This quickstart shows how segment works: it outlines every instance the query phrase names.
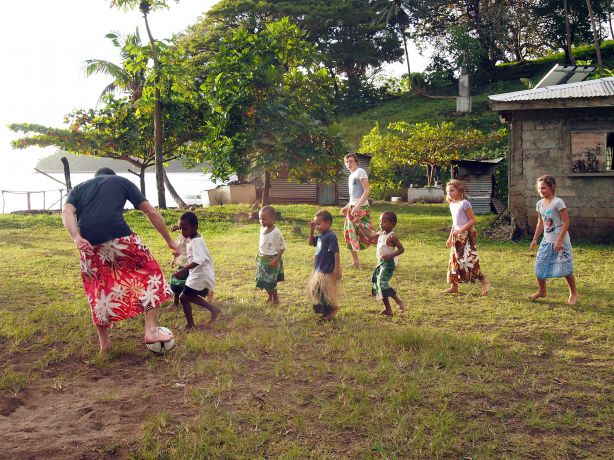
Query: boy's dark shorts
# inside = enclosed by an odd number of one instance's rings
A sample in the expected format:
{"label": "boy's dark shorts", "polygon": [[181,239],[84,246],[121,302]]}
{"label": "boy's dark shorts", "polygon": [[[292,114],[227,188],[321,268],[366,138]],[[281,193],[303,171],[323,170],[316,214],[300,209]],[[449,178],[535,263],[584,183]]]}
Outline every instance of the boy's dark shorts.
{"label": "boy's dark shorts", "polygon": [[209,291],[208,287],[202,290],[196,290],[186,285],[184,288],[183,292],[188,295],[194,295],[204,297],[208,296]]}

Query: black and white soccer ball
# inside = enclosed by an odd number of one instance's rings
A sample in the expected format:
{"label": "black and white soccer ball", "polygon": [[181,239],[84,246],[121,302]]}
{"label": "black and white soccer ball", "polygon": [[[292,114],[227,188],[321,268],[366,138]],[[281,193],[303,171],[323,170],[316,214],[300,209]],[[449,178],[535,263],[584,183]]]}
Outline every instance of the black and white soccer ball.
{"label": "black and white soccer ball", "polygon": [[[157,355],[162,355],[171,350],[175,345],[175,338],[165,342],[161,342],[147,343],[146,345],[148,349],[152,352]],[[158,330],[166,334],[172,334],[172,332],[169,328],[159,326]]]}

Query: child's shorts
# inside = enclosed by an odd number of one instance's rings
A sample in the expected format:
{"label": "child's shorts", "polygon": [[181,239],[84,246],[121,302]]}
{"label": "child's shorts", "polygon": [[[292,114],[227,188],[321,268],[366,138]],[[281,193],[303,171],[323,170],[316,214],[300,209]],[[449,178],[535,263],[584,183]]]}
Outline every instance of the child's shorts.
{"label": "child's shorts", "polygon": [[184,288],[183,292],[189,295],[194,295],[204,297],[208,296],[209,291],[208,287],[202,290],[196,290],[186,285]]}

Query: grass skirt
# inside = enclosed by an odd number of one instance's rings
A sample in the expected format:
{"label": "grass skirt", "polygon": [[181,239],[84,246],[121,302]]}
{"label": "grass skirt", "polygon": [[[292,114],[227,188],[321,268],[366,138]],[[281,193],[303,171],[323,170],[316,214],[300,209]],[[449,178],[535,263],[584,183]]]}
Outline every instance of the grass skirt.
{"label": "grass skirt", "polygon": [[558,252],[554,250],[554,243],[549,243],[542,240],[537,253],[534,269],[536,277],[540,279],[563,277],[571,275],[574,269],[572,247],[570,243],[564,243],[562,249]]}
{"label": "grass skirt", "polygon": [[396,292],[389,284],[396,267],[394,259],[388,260],[380,260],[374,271],[371,281],[372,283],[372,295],[376,297],[376,299],[381,300],[390,297],[396,296]]}
{"label": "grass skirt", "polygon": [[338,307],[338,281],[333,273],[326,273],[314,271],[307,285],[307,295],[309,300],[313,305],[315,313],[327,313],[332,309]]}
{"label": "grass skirt", "polygon": [[280,258],[278,266],[274,268],[270,263],[275,256],[267,256],[258,254],[256,257],[256,287],[270,291],[276,290],[278,282],[284,281],[284,276],[283,259]]}
{"label": "grass skirt", "polygon": [[477,232],[473,227],[467,231],[457,236],[452,235],[452,246],[448,265],[447,282],[453,284],[473,282],[484,279],[480,267],[480,260],[476,248]]}
{"label": "grass skirt", "polygon": [[352,216],[350,212],[354,207],[352,206],[345,219],[344,224],[344,238],[348,248],[355,251],[363,250],[367,248],[371,245],[371,241],[360,231],[358,227],[363,226],[369,234],[374,230],[371,218],[371,212],[368,205],[363,205],[356,216]]}

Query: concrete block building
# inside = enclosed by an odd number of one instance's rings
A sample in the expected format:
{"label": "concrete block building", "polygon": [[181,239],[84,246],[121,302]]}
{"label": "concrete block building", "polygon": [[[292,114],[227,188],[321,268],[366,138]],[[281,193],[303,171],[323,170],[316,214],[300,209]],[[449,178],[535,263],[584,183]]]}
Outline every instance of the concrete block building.
{"label": "concrete block building", "polygon": [[614,242],[614,78],[604,78],[595,80],[552,86],[489,96],[490,107],[509,123],[510,131],[509,176],[509,210],[523,231],[530,234],[534,231],[537,221],[535,205],[539,197],[536,190],[536,179],[545,173],[554,176],[557,182],[556,194],[564,200],[568,208],[571,220],[570,234],[572,238],[597,242]]}

